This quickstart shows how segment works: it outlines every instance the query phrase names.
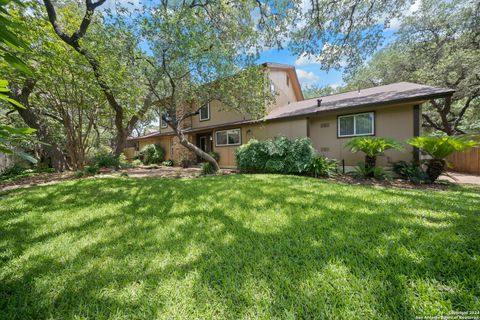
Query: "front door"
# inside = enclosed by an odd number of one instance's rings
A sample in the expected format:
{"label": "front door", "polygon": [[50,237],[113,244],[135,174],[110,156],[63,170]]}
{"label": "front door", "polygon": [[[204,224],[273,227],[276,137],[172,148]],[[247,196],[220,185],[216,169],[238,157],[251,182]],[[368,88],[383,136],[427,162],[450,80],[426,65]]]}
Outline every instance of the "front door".
{"label": "front door", "polygon": [[[212,151],[212,137],[211,133],[204,133],[200,134],[197,134],[197,146],[203,151],[208,153]],[[203,162],[203,160],[199,157],[197,157],[197,161],[199,162]]]}

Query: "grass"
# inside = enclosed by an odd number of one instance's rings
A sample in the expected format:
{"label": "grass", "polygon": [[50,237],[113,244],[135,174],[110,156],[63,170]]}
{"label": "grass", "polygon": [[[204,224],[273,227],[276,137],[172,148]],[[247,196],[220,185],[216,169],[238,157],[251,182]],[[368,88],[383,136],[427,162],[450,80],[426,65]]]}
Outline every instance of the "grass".
{"label": "grass", "polygon": [[188,180],[112,178],[81,180],[8,192],[0,195],[0,318],[37,319],[136,319],[140,318],[197,319],[278,318],[405,319],[421,316],[445,315],[452,311],[480,310],[480,189],[458,187],[447,191],[404,190],[346,185],[308,178],[272,175],[229,175]]}

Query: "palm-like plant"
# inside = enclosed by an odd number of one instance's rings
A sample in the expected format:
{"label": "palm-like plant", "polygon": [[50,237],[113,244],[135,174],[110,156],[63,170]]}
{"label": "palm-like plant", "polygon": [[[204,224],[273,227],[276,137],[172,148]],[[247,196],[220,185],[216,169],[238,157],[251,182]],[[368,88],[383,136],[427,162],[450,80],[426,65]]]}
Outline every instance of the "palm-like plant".
{"label": "palm-like plant", "polygon": [[431,156],[431,159],[427,160],[427,170],[426,172],[432,183],[445,171],[447,163],[445,159],[446,157],[455,152],[461,152],[471,148],[480,143],[465,136],[439,136],[441,137],[433,136],[423,136],[410,139],[408,143],[413,146],[420,149],[424,152]]}
{"label": "palm-like plant", "polygon": [[356,137],[349,141],[345,146],[349,151],[354,153],[361,152],[365,153],[365,166],[368,168],[374,168],[376,165],[376,161],[378,156],[383,154],[387,150],[392,149],[399,150],[403,150],[404,148],[402,144],[393,139],[389,138],[363,137]]}

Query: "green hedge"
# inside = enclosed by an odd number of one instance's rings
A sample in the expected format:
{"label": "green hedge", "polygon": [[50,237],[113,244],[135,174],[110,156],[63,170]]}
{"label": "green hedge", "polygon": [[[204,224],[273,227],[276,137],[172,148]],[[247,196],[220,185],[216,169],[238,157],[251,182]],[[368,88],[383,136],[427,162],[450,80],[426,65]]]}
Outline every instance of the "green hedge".
{"label": "green hedge", "polygon": [[252,138],[248,143],[237,148],[236,153],[236,160],[238,169],[243,172],[250,172],[254,173],[258,172],[296,174],[308,173],[312,157],[316,154],[309,138],[299,138],[291,140],[285,137],[279,137],[272,140],[259,141]]}

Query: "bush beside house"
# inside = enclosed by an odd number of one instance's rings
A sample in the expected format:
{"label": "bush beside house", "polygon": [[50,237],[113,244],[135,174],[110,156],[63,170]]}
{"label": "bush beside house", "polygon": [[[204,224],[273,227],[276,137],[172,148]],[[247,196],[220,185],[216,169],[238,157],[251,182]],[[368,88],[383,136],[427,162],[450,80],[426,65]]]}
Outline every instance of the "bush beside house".
{"label": "bush beside house", "polygon": [[237,148],[236,153],[237,167],[241,172],[256,173],[306,174],[311,174],[315,176],[331,176],[337,169],[337,165],[336,161],[327,159],[323,156],[317,155],[309,138],[299,138],[291,140],[285,137],[278,137],[274,139],[259,141],[255,139],[251,139],[248,143]]}

